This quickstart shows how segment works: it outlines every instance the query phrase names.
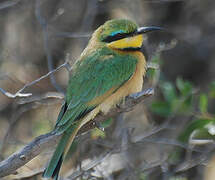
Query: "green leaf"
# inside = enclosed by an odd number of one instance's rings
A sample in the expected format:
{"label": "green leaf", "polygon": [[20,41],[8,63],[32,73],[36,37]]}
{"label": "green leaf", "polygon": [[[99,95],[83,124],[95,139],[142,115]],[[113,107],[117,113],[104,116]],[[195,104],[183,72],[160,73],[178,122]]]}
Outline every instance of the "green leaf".
{"label": "green leaf", "polygon": [[210,129],[203,127],[205,128],[200,128],[192,132],[195,132],[193,136],[192,135],[192,139],[204,140],[208,140],[212,139],[213,141],[214,137],[212,134],[210,134],[208,130]]}
{"label": "green leaf", "polygon": [[[160,70],[158,69],[148,68],[146,74],[146,75],[152,83],[157,82],[160,76]],[[162,62],[160,59],[160,55],[159,54],[155,56],[154,56],[151,61],[152,64],[160,66]]]}
{"label": "green leaf", "polygon": [[177,78],[176,83],[176,85],[180,92],[183,96],[186,96],[192,93],[192,90],[193,88],[191,83],[187,81],[185,81],[181,78]]}
{"label": "green leaf", "polygon": [[156,70],[154,69],[148,69],[146,73],[146,76],[151,79],[153,79],[156,75]]}
{"label": "green leaf", "polygon": [[169,82],[165,82],[161,84],[162,91],[165,99],[168,103],[172,103],[172,100],[173,102],[176,98],[177,100],[176,90],[174,86]]}
{"label": "green leaf", "polygon": [[105,138],[106,135],[105,132],[97,128],[94,128],[91,133],[91,137],[94,139],[97,139],[98,137]]}
{"label": "green leaf", "polygon": [[203,114],[207,112],[208,106],[208,99],[207,95],[202,93],[199,98],[199,108],[201,113],[203,113]]}
{"label": "green leaf", "polygon": [[187,127],[179,137],[179,140],[182,142],[188,142],[188,140],[190,136],[194,130],[203,128],[210,123],[211,123],[215,122],[215,120],[207,119],[199,119],[197,120],[196,120],[190,123]]}
{"label": "green leaf", "polygon": [[110,126],[113,122],[113,118],[110,118],[100,123],[100,125],[104,128],[106,128]]}
{"label": "green leaf", "polygon": [[146,174],[145,173],[141,173],[139,177],[139,180],[147,180],[148,179]]}
{"label": "green leaf", "polygon": [[192,96],[188,98],[184,101],[184,102],[181,108],[182,112],[184,112],[189,113],[189,114],[193,112],[193,108],[192,110],[193,106],[193,103],[192,105],[193,100]]}
{"label": "green leaf", "polygon": [[151,62],[153,63],[157,63],[158,64],[162,63],[160,56],[160,54],[158,52],[154,57],[153,55]]}
{"label": "green leaf", "polygon": [[151,111],[161,116],[165,117],[169,116],[171,112],[171,108],[169,104],[166,102],[158,101],[156,101],[152,103],[150,109],[151,107]]}
{"label": "green leaf", "polygon": [[213,122],[210,123],[205,126],[205,127],[210,135],[215,136],[215,120],[214,118]]}
{"label": "green leaf", "polygon": [[215,98],[215,81],[211,83],[210,88],[210,92],[209,93],[211,98]]}

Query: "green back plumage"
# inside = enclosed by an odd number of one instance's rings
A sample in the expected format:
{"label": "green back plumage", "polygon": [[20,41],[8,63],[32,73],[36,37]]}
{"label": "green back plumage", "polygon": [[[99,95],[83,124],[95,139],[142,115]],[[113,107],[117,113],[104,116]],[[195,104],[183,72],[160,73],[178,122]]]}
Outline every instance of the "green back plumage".
{"label": "green back plumage", "polygon": [[87,106],[87,103],[95,98],[104,94],[113,87],[117,89],[125,82],[131,77],[134,72],[136,67],[137,59],[130,55],[126,55],[117,53],[105,47],[95,51],[84,59],[77,62],[74,69],[73,74],[71,75],[67,91],[66,99],[67,105],[67,109],[62,118],[57,122],[56,127],[59,133],[63,132],[73,124],[75,120],[81,113],[85,111],[94,108]]}

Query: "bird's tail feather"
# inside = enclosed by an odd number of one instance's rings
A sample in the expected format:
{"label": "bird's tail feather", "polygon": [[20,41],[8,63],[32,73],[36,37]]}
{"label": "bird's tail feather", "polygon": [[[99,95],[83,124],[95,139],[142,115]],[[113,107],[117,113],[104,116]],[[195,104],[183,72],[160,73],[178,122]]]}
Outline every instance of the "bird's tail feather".
{"label": "bird's tail feather", "polygon": [[58,177],[59,173],[63,160],[63,156],[62,154],[58,162],[57,163],[57,164],[52,175],[52,178],[54,178],[54,180],[58,180]]}
{"label": "bird's tail feather", "polygon": [[56,176],[58,176],[59,171],[63,160],[64,152],[65,147],[69,138],[69,135],[65,133],[61,138],[59,143],[53,155],[51,160],[48,165],[48,166],[45,170],[42,176],[46,178],[51,178],[52,176],[52,178]]}
{"label": "bird's tail feather", "polygon": [[53,178],[56,180],[58,179],[58,175],[60,171],[61,166],[64,159],[72,144],[77,133],[80,128],[80,124],[78,123],[76,123],[70,128],[66,131],[64,133],[61,138],[59,143],[52,157],[50,162],[49,162],[48,166],[45,170],[42,176],[42,177],[47,178]]}

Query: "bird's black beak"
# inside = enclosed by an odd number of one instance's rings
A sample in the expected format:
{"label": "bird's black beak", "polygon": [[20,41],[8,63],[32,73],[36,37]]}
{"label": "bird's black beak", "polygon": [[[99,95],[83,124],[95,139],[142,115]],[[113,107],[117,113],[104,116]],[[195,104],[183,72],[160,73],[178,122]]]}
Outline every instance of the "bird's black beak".
{"label": "bird's black beak", "polygon": [[137,34],[141,34],[153,31],[159,30],[163,30],[163,28],[154,26],[151,26],[147,27],[139,27],[136,32]]}

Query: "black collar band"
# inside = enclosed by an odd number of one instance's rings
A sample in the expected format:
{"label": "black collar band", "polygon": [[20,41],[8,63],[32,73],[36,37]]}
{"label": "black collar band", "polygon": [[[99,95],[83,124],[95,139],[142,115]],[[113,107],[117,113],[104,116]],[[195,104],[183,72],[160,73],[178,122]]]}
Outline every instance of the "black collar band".
{"label": "black collar band", "polygon": [[118,50],[127,51],[140,51],[141,49],[141,47],[134,47],[136,48],[132,47],[127,47],[129,48],[123,48]]}

